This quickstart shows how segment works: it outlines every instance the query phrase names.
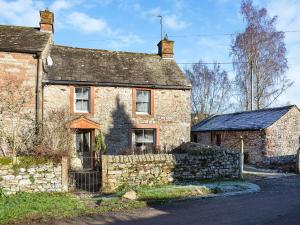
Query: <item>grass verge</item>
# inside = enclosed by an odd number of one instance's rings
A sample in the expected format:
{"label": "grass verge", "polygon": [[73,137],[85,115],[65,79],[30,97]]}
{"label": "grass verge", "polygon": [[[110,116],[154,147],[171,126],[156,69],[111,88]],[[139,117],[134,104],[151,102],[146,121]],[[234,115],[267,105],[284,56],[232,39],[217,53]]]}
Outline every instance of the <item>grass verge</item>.
{"label": "grass verge", "polygon": [[8,224],[22,222],[22,224],[33,220],[36,221],[43,221],[51,219],[58,219],[68,217],[73,217],[91,214],[100,214],[115,211],[124,211],[151,206],[165,204],[173,200],[184,199],[192,197],[201,197],[222,192],[243,190],[248,185],[243,182],[235,182],[223,182],[216,184],[209,183],[208,185],[198,184],[173,185],[147,186],[132,187],[128,190],[135,190],[139,199],[132,201],[123,199],[122,196],[128,189],[121,190],[113,195],[107,196],[102,195],[93,198],[89,197],[79,197],[69,193],[19,193],[15,195],[0,197],[0,224]]}
{"label": "grass verge", "polygon": [[78,215],[83,212],[85,212],[85,206],[83,202],[69,194],[55,193],[18,193],[18,194],[0,198],[0,224],[7,224],[19,221],[25,221],[33,219],[40,220],[44,219],[59,218],[73,216]]}
{"label": "grass verge", "polygon": [[161,201],[169,200],[178,199],[196,196],[201,196],[205,195],[214,194],[216,190],[201,186],[187,185],[187,186],[165,185],[163,186],[157,186],[149,188],[150,187],[141,187],[137,188],[138,199],[141,200],[150,202]]}

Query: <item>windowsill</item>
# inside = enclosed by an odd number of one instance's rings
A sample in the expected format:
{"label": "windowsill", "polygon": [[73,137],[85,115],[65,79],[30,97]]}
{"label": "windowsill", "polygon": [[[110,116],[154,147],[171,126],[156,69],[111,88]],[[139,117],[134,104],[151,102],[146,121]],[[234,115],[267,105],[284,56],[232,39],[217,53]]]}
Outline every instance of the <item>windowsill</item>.
{"label": "windowsill", "polygon": [[143,115],[147,116],[152,115],[150,113],[136,112],[137,115]]}
{"label": "windowsill", "polygon": [[133,117],[143,117],[148,118],[153,117],[153,114],[149,113],[134,112]]}
{"label": "windowsill", "polygon": [[75,111],[71,114],[75,114],[80,115],[81,114],[90,115],[95,114],[91,112],[81,111]]}

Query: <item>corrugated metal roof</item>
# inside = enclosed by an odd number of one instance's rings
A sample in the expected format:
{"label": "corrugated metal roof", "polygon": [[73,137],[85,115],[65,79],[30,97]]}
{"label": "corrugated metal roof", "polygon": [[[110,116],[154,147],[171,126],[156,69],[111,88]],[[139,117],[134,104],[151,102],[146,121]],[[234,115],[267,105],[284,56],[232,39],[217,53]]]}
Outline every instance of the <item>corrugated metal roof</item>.
{"label": "corrugated metal roof", "polygon": [[264,109],[260,110],[239,112],[230,114],[216,115],[209,118],[200,122],[192,127],[192,132],[211,131],[215,131],[238,130],[261,130],[267,128],[279,119],[285,114],[293,107],[297,107],[294,105],[290,105],[288,106],[273,108]]}

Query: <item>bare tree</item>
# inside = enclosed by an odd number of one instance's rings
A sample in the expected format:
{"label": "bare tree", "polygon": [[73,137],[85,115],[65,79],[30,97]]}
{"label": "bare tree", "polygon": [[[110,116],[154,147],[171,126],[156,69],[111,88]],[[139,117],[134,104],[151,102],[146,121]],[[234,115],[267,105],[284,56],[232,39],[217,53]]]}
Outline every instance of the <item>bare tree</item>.
{"label": "bare tree", "polygon": [[48,112],[46,117],[43,122],[42,127],[38,131],[38,132],[32,140],[32,142],[27,147],[27,155],[35,155],[55,159],[61,159],[62,156],[69,156],[73,153],[74,149],[73,142],[73,136],[76,131],[71,129],[68,124],[70,123],[71,119],[70,114],[68,110],[64,108],[58,108],[60,109],[51,110]]}
{"label": "bare tree", "polygon": [[254,7],[251,0],[243,0],[241,6],[241,13],[246,23],[246,28],[244,32],[236,35],[233,40],[231,52],[234,64],[234,68],[236,72],[235,80],[238,99],[242,109],[249,110],[251,103],[251,72],[252,70],[254,87],[253,89],[254,95],[254,104],[258,110],[259,109],[270,105],[287,89],[294,83],[287,79],[285,73],[288,68],[287,64],[286,51],[284,40],[284,32],[278,31],[275,28],[277,17],[269,17],[265,8],[257,9],[259,8]]}
{"label": "bare tree", "polygon": [[10,75],[8,76],[2,76],[0,82],[0,147],[1,153],[5,156],[9,154],[16,156],[18,151],[24,148],[24,144],[35,134],[28,132],[24,132],[26,135],[21,138],[21,134],[32,121],[32,115],[35,115],[30,110],[33,99],[33,94],[31,88],[27,85],[24,77]]}
{"label": "bare tree", "polygon": [[73,149],[73,131],[65,125],[71,120],[70,113],[65,109],[59,109],[48,112],[43,124],[35,124],[35,116],[33,108],[34,101],[33,88],[26,84],[26,78],[19,76],[7,75],[9,76],[2,76],[0,80],[0,155],[7,156],[29,155],[49,157],[52,158],[61,158],[61,156],[69,156]]}
{"label": "bare tree", "polygon": [[[191,69],[185,69],[186,76],[190,80],[192,85],[191,96],[191,103],[192,111],[198,118],[199,121],[210,115],[223,112],[227,110],[232,106],[230,102],[231,98],[231,83],[225,70],[222,70],[219,64],[215,63],[211,69],[205,64],[204,65],[200,60],[199,63],[194,64]],[[191,122],[197,122],[196,120]]]}

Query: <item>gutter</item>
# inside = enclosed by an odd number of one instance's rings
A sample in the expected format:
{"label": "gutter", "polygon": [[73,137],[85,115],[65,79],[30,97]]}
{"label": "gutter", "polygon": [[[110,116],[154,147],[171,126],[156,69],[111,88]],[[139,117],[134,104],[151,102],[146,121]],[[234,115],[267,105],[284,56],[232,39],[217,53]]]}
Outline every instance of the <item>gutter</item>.
{"label": "gutter", "polygon": [[42,50],[20,50],[16,49],[4,48],[0,48],[1,53],[2,52],[6,52],[21,53],[36,54],[38,54],[42,52]]}
{"label": "gutter", "polygon": [[77,81],[59,80],[61,81],[55,80],[43,80],[43,84],[47,85],[48,84],[67,85],[82,85],[95,86],[114,87],[141,87],[145,88],[162,89],[170,89],[187,90],[191,90],[191,86],[186,86],[166,85],[159,85],[143,84],[123,83],[119,83],[103,82],[99,82],[81,81]]}
{"label": "gutter", "polygon": [[36,52],[37,64],[36,82],[35,95],[35,102],[36,100],[35,109],[35,123],[36,129],[38,129],[39,119],[39,106],[40,108],[39,101],[39,85],[40,69],[41,54],[39,51],[37,54]]}

